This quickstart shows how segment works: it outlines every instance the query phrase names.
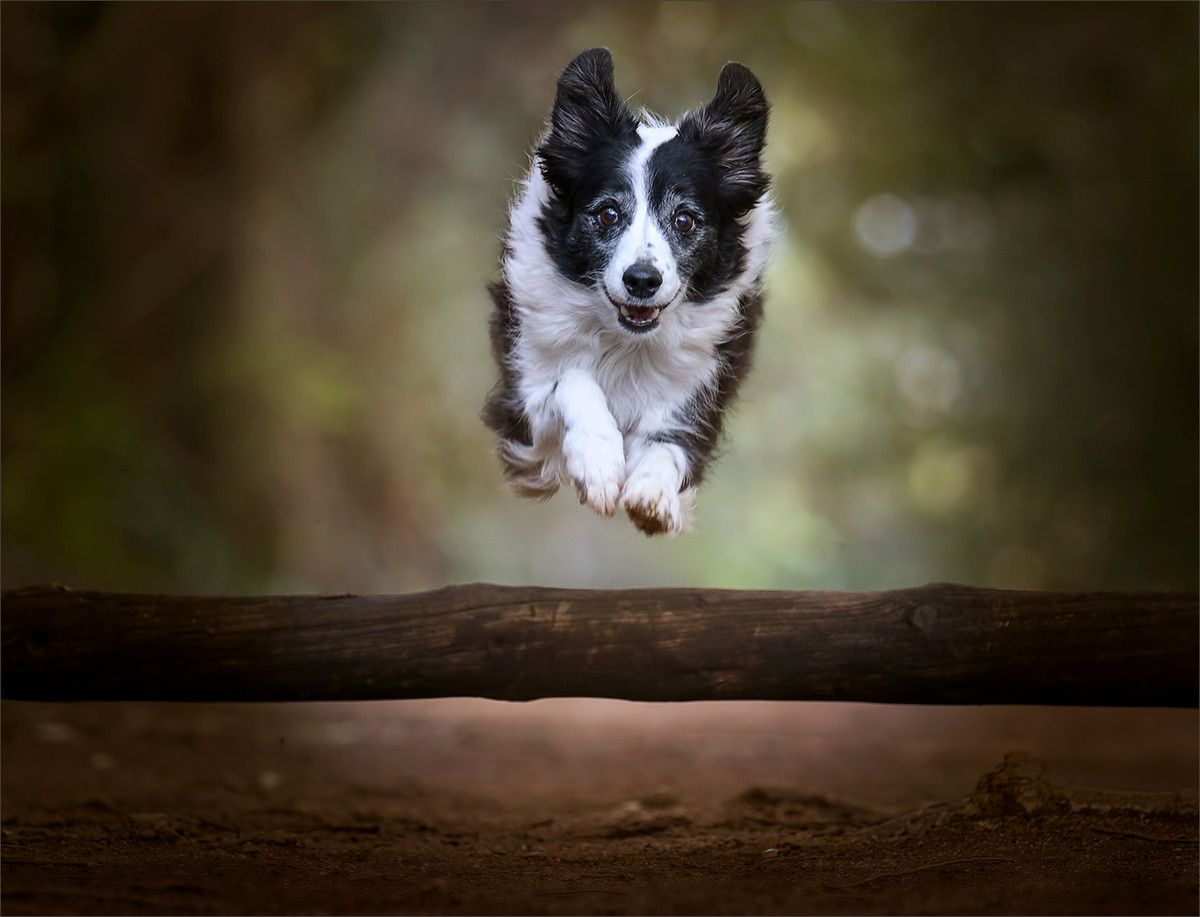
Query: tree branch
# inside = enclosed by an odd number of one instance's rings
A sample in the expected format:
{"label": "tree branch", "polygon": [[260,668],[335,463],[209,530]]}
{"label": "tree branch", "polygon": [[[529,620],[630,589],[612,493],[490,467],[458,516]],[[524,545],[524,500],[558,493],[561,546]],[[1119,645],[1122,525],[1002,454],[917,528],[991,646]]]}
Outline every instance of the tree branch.
{"label": "tree branch", "polygon": [[809,700],[936,704],[1040,704],[1197,707],[1198,602],[1195,593],[1009,591],[943,584],[876,592],[803,592],[694,589],[583,590],[474,584],[400,596],[327,596],[187,597],[74,591],[60,587],[35,587],[2,594],[2,696],[28,700],[283,701],[350,700],[469,696],[521,701],[550,696],[595,696],[644,701]]}

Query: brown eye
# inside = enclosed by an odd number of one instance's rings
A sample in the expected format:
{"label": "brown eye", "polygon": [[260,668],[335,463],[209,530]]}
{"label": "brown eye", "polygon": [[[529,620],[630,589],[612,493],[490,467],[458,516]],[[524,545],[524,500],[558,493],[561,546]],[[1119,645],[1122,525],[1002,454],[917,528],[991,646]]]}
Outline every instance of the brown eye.
{"label": "brown eye", "polygon": [[615,207],[605,207],[599,213],[598,218],[601,224],[607,227],[615,225],[620,220],[620,213]]}
{"label": "brown eye", "polygon": [[695,219],[691,214],[685,211],[680,211],[674,218],[673,224],[675,229],[681,233],[688,233],[695,227]]}

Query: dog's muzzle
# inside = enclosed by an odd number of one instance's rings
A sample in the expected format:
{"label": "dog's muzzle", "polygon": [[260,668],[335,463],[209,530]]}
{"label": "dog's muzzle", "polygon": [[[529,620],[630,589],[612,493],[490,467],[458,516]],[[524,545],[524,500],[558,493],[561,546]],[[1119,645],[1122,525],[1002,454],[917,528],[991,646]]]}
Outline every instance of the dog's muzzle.
{"label": "dog's muzzle", "polygon": [[628,330],[638,333],[645,332],[657,326],[660,314],[665,307],[641,302],[653,298],[661,287],[663,280],[662,274],[654,264],[647,260],[637,260],[622,274],[622,281],[630,299],[622,302],[613,302],[618,308],[620,323]]}

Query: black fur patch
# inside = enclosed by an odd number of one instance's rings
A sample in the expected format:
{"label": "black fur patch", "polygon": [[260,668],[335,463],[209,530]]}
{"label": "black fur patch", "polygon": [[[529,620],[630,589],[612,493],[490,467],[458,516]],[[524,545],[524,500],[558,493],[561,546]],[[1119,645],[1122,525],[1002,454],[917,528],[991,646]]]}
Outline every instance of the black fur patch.
{"label": "black fur patch", "polygon": [[587,210],[608,199],[631,199],[632,193],[622,169],[632,150],[641,143],[637,132],[638,122],[621,100],[614,85],[612,54],[606,49],[594,49],[577,56],[561,74],[551,118],[551,129],[537,152],[542,173],[553,191],[541,214],[541,225],[548,251],[561,273],[572,281],[591,286],[595,284],[594,268],[597,252],[604,252],[603,238],[598,240]]}
{"label": "black fur patch", "polygon": [[758,81],[747,68],[731,62],[720,73],[716,95],[705,107],[682,117],[676,136],[655,150],[650,159],[650,203],[658,211],[671,196],[692,200],[698,205],[706,225],[689,241],[693,250],[680,252],[681,272],[689,274],[688,300],[695,302],[708,301],[724,290],[745,268],[744,227],[740,219],[752,210],[770,187],[770,179],[760,166],[770,108]]}
{"label": "black fur patch", "polygon": [[750,70],[740,64],[728,63],[720,73],[716,96],[700,110],[684,116],[679,125],[678,139],[699,149],[713,162],[718,164],[722,198],[735,213],[745,214],[754,207],[769,187],[769,178],[761,167],[761,154],[765,143],[769,106],[760,83]]}
{"label": "black fur patch", "polygon": [[519,330],[519,325],[508,284],[503,281],[491,282],[488,287],[494,306],[489,322],[489,330],[492,356],[500,371],[500,378],[488,396],[480,415],[485,425],[503,439],[526,445],[532,445],[532,437],[528,421],[516,392],[516,374],[511,358]]}

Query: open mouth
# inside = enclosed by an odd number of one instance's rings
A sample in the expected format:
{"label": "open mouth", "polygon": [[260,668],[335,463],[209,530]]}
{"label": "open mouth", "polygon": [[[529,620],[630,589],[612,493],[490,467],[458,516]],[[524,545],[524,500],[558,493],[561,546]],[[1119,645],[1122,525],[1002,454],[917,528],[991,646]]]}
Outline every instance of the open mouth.
{"label": "open mouth", "polygon": [[624,303],[614,303],[618,310],[618,321],[626,329],[635,333],[644,333],[656,327],[659,323],[659,318],[665,306],[640,305]]}

